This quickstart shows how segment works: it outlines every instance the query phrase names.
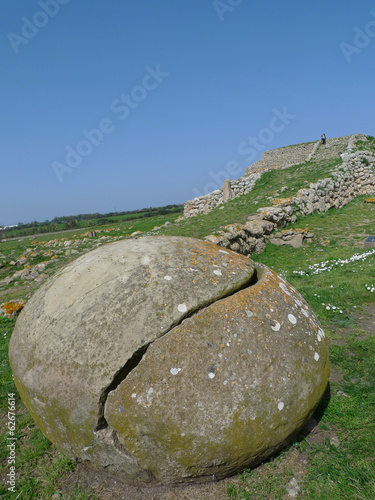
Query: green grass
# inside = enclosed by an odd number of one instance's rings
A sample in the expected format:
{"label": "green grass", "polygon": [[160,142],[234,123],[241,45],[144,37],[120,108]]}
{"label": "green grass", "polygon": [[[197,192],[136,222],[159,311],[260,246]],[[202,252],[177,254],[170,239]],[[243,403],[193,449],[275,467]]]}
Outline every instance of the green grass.
{"label": "green grass", "polygon": [[[14,383],[8,360],[8,349],[9,341],[16,320],[0,316],[0,420],[3,424],[0,435],[0,467],[3,472],[2,479],[10,471],[8,461],[10,457],[7,446],[11,441],[7,438],[16,437],[16,451],[16,494],[8,490],[5,481],[0,482],[0,498],[5,500],[18,497],[23,500],[39,498],[50,499],[53,494],[60,489],[61,481],[74,469],[74,463],[55,449],[36,427],[34,423],[23,404],[19,396]],[[14,415],[9,415],[8,399],[10,394],[14,394],[15,404],[15,410],[11,409],[15,416],[15,433],[12,437],[7,423],[12,421]],[[82,498],[90,498],[86,496]]]}
{"label": "green grass", "polygon": [[[375,447],[375,337],[363,332],[356,313],[364,306],[375,302],[375,293],[367,289],[375,286],[375,254],[368,254],[364,260],[353,259],[353,255],[364,254],[363,241],[369,235],[375,235],[375,206],[364,202],[366,196],[360,196],[341,209],[332,209],[323,214],[315,213],[299,220],[288,228],[306,227],[315,235],[311,242],[298,249],[268,244],[264,253],[252,256],[254,260],[264,263],[284,276],[306,299],[323,325],[330,343],[331,367],[343,377],[330,385],[330,397],[322,402],[316,413],[320,429],[337,434],[340,444],[337,448],[327,439],[315,446],[302,436],[298,436],[290,448],[254,470],[243,472],[234,482],[228,481],[227,493],[228,499],[242,500],[253,499],[287,499],[286,487],[293,474],[287,467],[289,453],[295,449],[308,455],[308,464],[303,479],[298,481],[301,488],[297,498],[307,500],[366,499],[375,498],[375,464],[373,451]],[[37,429],[18,395],[14,385],[8,361],[8,342],[16,321],[0,317],[0,421],[5,422],[7,418],[8,393],[16,393],[17,471],[17,493],[20,499],[50,499],[54,493],[63,491],[68,477],[75,469],[75,464],[55,449]],[[158,234],[191,236],[201,238],[218,231],[228,223],[242,223],[260,207],[269,205],[278,194],[283,197],[294,195],[298,189],[327,176],[338,162],[311,162],[284,170],[274,170],[263,175],[250,194],[231,201],[222,209],[218,208],[206,215],[187,219],[162,228]],[[46,274],[51,274],[71,260],[95,247],[100,237],[123,238],[136,231],[149,232],[168,221],[173,222],[179,214],[169,214],[92,228],[98,230],[96,238],[85,238],[86,231],[82,229],[56,235],[47,235],[0,243],[0,262],[6,262],[0,270],[0,280],[13,274],[16,268],[9,263],[15,261],[30,248],[37,254],[29,260],[31,265],[44,260],[51,261],[42,254],[49,249],[59,258],[46,268]],[[0,302],[14,298],[28,298],[40,284],[18,281],[0,288]],[[2,470],[7,471],[7,428],[2,426],[0,436],[0,462]],[[77,483],[74,490],[60,495],[66,500],[76,498],[83,500],[96,498]],[[63,243],[69,239],[76,243],[77,254],[68,254]],[[17,498],[0,483],[0,499]],[[316,272],[324,263],[326,268],[323,272]],[[370,147],[375,146],[375,139],[370,137]],[[285,185],[289,188],[282,193],[278,190]],[[337,394],[341,390],[345,396]]]}
{"label": "green grass", "polygon": [[286,471],[280,472],[275,476],[273,468],[273,464],[271,461],[271,465],[267,464],[262,466],[261,474],[253,471],[248,470],[239,475],[240,483],[238,486],[230,483],[227,487],[228,499],[239,500],[250,500],[264,498],[268,498],[279,499],[287,493],[285,486],[291,478],[291,474]]}
{"label": "green grass", "polygon": [[[307,227],[316,235],[311,243],[297,250],[290,247],[280,247],[269,243],[264,253],[252,257],[257,261],[264,263],[283,275],[305,297],[323,325],[330,340],[330,359],[332,368],[344,374],[341,383],[331,383],[331,395],[328,403],[317,417],[321,417],[320,425],[321,429],[336,429],[341,445],[337,448],[327,440],[317,446],[309,446],[304,439],[297,444],[309,453],[309,464],[303,486],[298,497],[311,500],[352,499],[361,500],[375,498],[375,463],[373,451],[375,447],[375,336],[362,339],[363,332],[356,324],[356,314],[362,306],[375,302],[375,293],[367,289],[372,285],[375,289],[375,254],[363,248],[363,242],[368,235],[375,234],[375,208],[363,202],[366,196],[360,196],[340,210],[333,209],[326,213],[309,215],[289,227]],[[275,487],[269,495],[264,488],[259,494],[253,492],[254,485],[265,480],[261,470],[256,469],[242,476],[240,485],[229,485],[228,498],[240,499],[255,498],[288,498],[279,493],[279,475],[275,474],[268,482]],[[358,255],[368,254],[364,260],[352,259],[353,255]],[[322,269],[322,263],[327,263],[325,271],[318,273],[313,269]],[[337,391],[342,391],[349,396],[338,396]],[[349,331],[349,340],[344,340]]]}
{"label": "green grass", "polygon": [[366,150],[370,151],[374,153],[375,151],[375,137],[371,136],[367,136],[367,141],[359,140],[356,142],[356,148],[359,150]]}
{"label": "green grass", "polygon": [[26,225],[0,232],[0,241],[4,239],[23,237],[30,237],[42,233],[63,232],[65,233],[71,229],[75,232],[83,229],[87,230],[96,226],[101,227],[115,224],[136,222],[143,219],[151,219],[160,216],[168,215],[174,219],[183,212],[183,205],[170,205],[163,207],[145,209],[141,211],[128,212],[124,214],[103,216],[99,218],[93,214],[93,217],[85,216],[82,220],[79,215],[75,221],[71,216],[67,222],[51,222],[39,223],[35,222],[30,225]]}
{"label": "green grass", "polygon": [[[311,450],[311,460],[307,475],[305,488],[306,498],[317,499],[356,499],[360,500],[375,498],[375,469],[374,465],[375,433],[374,411],[375,405],[375,338],[371,337],[364,340],[349,339],[345,346],[331,345],[330,354],[331,364],[343,373],[343,379],[332,387],[332,396],[322,421],[330,427],[338,428],[338,436],[341,444],[338,448],[325,442],[321,447]],[[343,391],[345,396],[337,396],[337,391]]]}
{"label": "green grass", "polygon": [[[272,205],[272,199],[279,197],[287,197],[295,195],[300,188],[307,187],[310,182],[315,182],[321,178],[326,178],[336,165],[341,164],[341,159],[327,162],[309,162],[291,167],[287,169],[275,170],[264,173],[260,179],[256,182],[252,191],[244,196],[231,200],[222,208],[218,207],[207,214],[189,218],[179,223],[177,227],[169,228],[162,230],[163,234],[168,234],[188,236],[198,238],[217,233],[223,226],[233,223],[245,223],[248,216],[255,213],[259,208]],[[280,188],[288,185],[288,189],[281,193]]]}

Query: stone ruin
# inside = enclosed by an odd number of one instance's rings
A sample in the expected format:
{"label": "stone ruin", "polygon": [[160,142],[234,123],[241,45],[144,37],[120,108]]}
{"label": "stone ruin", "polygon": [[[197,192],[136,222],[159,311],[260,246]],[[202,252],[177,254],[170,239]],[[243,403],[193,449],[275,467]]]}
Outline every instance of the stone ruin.
{"label": "stone ruin", "polygon": [[261,159],[256,162],[245,169],[245,174],[237,180],[232,180],[226,179],[221,189],[217,189],[210,193],[187,201],[184,206],[184,217],[190,217],[207,213],[219,206],[224,207],[224,204],[231,199],[236,198],[251,192],[257,180],[267,171],[278,169],[284,169],[299,164],[303,164],[309,161],[325,161],[339,158],[342,155],[350,155],[355,147],[356,140],[366,140],[366,136],[359,134],[352,134],[354,135],[328,139],[325,145],[321,145],[321,141],[297,145],[294,145],[263,152]]}

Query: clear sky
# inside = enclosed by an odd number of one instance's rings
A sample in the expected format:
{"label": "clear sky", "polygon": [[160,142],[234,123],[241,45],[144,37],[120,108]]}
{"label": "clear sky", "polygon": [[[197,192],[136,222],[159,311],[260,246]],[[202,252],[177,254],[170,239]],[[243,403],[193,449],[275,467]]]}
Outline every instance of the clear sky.
{"label": "clear sky", "polygon": [[316,140],[325,132],[328,138],[357,133],[374,135],[375,9],[373,0],[337,1],[178,0],[2,0],[0,8],[1,105],[0,140],[1,162],[0,225],[50,220],[54,217],[83,213],[121,211],[183,202],[219,187],[225,178],[238,178],[247,166],[260,158],[262,150]]}

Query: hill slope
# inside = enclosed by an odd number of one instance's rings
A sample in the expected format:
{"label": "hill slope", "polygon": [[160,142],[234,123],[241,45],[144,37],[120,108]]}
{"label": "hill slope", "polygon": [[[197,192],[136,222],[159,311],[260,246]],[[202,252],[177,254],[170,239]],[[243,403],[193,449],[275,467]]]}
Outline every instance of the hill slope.
{"label": "hill slope", "polygon": [[[253,253],[252,258],[269,266],[284,276],[306,298],[324,327],[330,346],[331,368],[330,386],[308,429],[297,437],[285,451],[266,464],[231,479],[185,489],[174,487],[154,490],[129,488],[109,481],[102,483],[81,465],[70,461],[43,437],[28,414],[16,391],[8,362],[7,347],[15,321],[0,315],[0,364],[2,372],[0,383],[0,411],[5,420],[8,409],[8,394],[15,394],[17,451],[17,493],[22,498],[50,498],[54,495],[66,499],[152,498],[163,500],[170,498],[198,498],[202,500],[217,500],[251,498],[290,498],[288,491],[297,490],[299,499],[350,498],[361,500],[375,497],[375,473],[373,461],[375,434],[373,423],[373,410],[375,403],[375,248],[365,248],[364,241],[369,235],[375,235],[375,203],[366,203],[371,194],[358,195],[359,189],[338,208],[334,205],[325,211],[315,209],[305,215],[298,204],[294,203],[296,222],[283,221],[286,225],[281,232],[305,230],[313,236],[297,248],[267,243],[262,254]],[[351,185],[350,173],[343,170],[343,159],[338,156],[330,159],[320,158],[284,169],[274,169],[263,173],[249,194],[231,200],[206,214],[183,219],[177,222],[165,216],[145,221],[120,222],[109,227],[97,226],[94,237],[83,231],[58,238],[54,235],[0,243],[0,301],[28,299],[44,280],[69,261],[97,246],[120,239],[150,234],[169,234],[204,238],[212,234],[219,238],[231,231],[224,226],[231,225],[234,232],[242,232],[239,226],[255,222],[247,218],[262,215],[266,207],[284,210],[288,203],[273,202],[283,196],[289,198],[307,197],[303,207],[311,208],[308,204],[312,190],[310,184],[318,184],[325,179],[332,179],[318,188],[323,192],[331,181],[338,188],[342,179],[343,185]],[[368,137],[356,141],[353,160],[363,172],[358,182],[371,189],[363,171],[375,171],[371,159],[375,153],[375,138]],[[0,487],[0,498],[14,498],[3,483]],[[5,446],[0,459],[5,471],[7,467],[7,454]],[[8,434],[4,425],[0,438],[5,444]],[[264,237],[271,240],[275,232]],[[258,218],[275,226],[272,221]],[[299,195],[300,188],[308,192]]]}

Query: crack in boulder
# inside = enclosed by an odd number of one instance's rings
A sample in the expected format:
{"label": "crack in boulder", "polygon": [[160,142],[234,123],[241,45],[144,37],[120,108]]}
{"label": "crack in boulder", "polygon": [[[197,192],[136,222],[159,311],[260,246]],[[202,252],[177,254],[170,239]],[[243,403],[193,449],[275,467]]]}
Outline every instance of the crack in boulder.
{"label": "crack in boulder", "polygon": [[146,353],[150,345],[161,337],[163,337],[186,320],[190,318],[202,310],[219,301],[227,298],[243,290],[255,285],[258,281],[258,273],[256,267],[255,267],[251,276],[243,285],[218,299],[206,303],[201,306],[194,309],[185,315],[179,320],[172,324],[168,331],[167,331],[160,337],[142,346],[132,355],[121,369],[117,371],[111,383],[103,390],[99,400],[98,422],[94,430],[96,432],[106,429],[108,425],[104,415],[105,410],[105,406],[109,393],[115,390],[139,364]]}

